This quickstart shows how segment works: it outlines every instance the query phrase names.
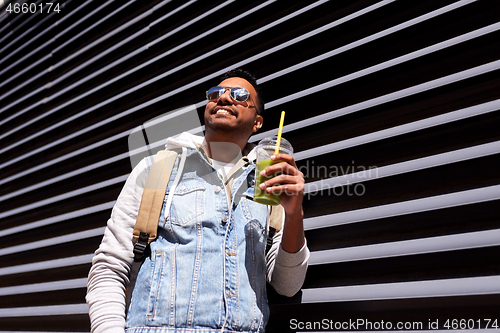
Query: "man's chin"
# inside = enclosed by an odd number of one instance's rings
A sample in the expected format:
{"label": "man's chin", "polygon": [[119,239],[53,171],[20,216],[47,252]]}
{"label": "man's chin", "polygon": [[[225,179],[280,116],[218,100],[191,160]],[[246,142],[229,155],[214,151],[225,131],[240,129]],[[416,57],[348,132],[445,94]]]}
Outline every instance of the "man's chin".
{"label": "man's chin", "polygon": [[206,129],[216,132],[233,133],[238,131],[238,128],[226,121],[216,121],[214,122],[207,122],[205,125]]}

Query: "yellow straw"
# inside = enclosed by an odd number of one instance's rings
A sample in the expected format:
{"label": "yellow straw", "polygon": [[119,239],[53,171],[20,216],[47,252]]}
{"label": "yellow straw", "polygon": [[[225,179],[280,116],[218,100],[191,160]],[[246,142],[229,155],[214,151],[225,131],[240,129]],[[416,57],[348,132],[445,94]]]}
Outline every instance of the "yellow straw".
{"label": "yellow straw", "polygon": [[279,152],[280,143],[281,139],[283,126],[284,122],[285,111],[282,111],[281,116],[279,127],[279,130],[277,139],[276,148],[274,153],[276,156]]}

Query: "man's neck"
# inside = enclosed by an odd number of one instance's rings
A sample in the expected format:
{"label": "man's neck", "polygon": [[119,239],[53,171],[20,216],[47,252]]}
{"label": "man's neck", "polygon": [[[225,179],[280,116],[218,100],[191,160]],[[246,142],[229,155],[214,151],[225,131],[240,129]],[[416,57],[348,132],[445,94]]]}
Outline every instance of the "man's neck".
{"label": "man's neck", "polygon": [[246,140],[236,140],[226,137],[211,135],[208,133],[206,133],[205,140],[207,145],[209,157],[216,160],[227,163],[233,163],[239,159],[242,155],[243,150],[247,144]]}

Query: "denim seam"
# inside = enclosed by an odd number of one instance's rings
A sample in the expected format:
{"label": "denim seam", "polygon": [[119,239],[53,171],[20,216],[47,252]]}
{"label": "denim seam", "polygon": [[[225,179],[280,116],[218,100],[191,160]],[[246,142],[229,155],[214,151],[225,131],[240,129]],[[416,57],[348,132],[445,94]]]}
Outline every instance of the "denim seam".
{"label": "denim seam", "polygon": [[170,294],[171,292],[170,299],[170,308],[169,325],[173,327],[175,326],[175,300],[176,280],[176,249],[178,245],[178,239],[177,241],[171,249],[171,258],[170,262],[172,263],[171,281]]}
{"label": "denim seam", "polygon": [[[161,278],[163,270],[164,258],[164,253],[165,252],[161,251],[155,253],[155,262],[154,264],[152,282],[154,278],[154,273],[158,266],[158,274],[157,281],[154,281],[155,285],[154,295],[154,299],[151,310],[150,314],[146,316],[151,319],[155,317],[157,303],[158,301],[158,295],[161,288],[160,289]],[[158,260],[160,263],[159,267],[158,265]]]}
{"label": "denim seam", "polygon": [[[254,226],[254,222],[250,221],[249,225],[250,229],[250,239],[252,259],[252,279],[251,286],[253,290],[256,290],[255,271],[256,267],[255,263],[255,259],[254,238],[254,231],[252,230]],[[256,313],[256,292],[254,292],[253,297],[254,298],[253,302],[255,305],[253,306],[254,318],[252,324],[252,328],[250,329],[254,330],[255,328],[257,314]]]}
{"label": "denim seam", "polygon": [[[194,308],[196,300],[198,284],[200,264],[201,264],[202,239],[201,216],[200,214],[196,221],[197,239],[197,247],[195,264],[193,276],[193,281],[191,298],[188,313],[187,326],[191,326],[193,322],[194,312]],[[202,200],[201,195],[197,202]]]}

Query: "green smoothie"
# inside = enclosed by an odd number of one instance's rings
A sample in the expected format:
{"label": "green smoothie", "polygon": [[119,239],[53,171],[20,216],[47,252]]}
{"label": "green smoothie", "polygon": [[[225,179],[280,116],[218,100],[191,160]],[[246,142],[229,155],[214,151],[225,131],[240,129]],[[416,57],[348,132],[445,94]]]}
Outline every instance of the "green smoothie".
{"label": "green smoothie", "polygon": [[280,202],[281,194],[276,194],[268,193],[265,189],[261,190],[259,187],[260,184],[270,179],[276,175],[262,176],[261,177],[260,172],[266,168],[274,164],[281,162],[282,161],[273,161],[270,159],[265,159],[258,162],[256,166],[256,175],[254,191],[254,201],[262,204],[269,205],[278,205]]}

